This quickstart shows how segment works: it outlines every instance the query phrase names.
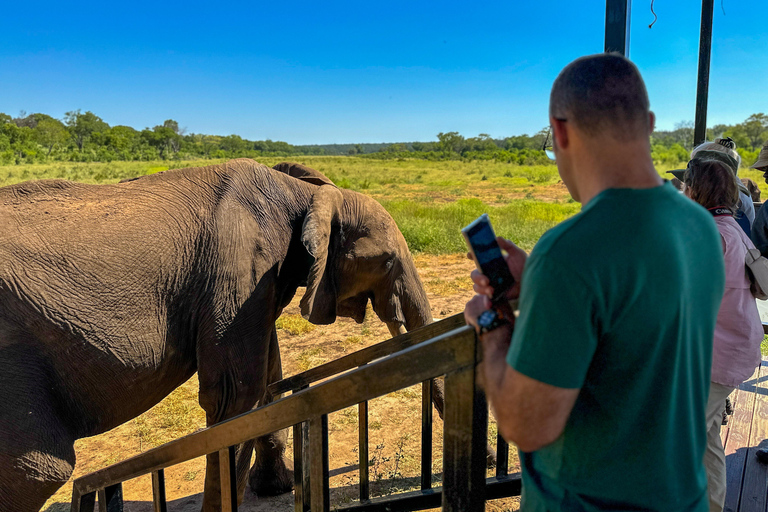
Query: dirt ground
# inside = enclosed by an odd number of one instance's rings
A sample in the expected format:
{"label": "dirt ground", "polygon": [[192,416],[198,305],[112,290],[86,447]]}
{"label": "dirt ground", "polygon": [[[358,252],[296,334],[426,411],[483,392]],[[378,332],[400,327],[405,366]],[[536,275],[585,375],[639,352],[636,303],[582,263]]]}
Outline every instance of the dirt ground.
{"label": "dirt ground", "polygon": [[[420,387],[412,387],[372,400],[369,404],[369,444],[371,496],[376,497],[419,488],[421,393]],[[198,384],[196,375],[142,416],[101,435],[76,442],[77,463],[73,479],[205,427],[205,415],[197,403]],[[300,318],[298,303],[304,290],[300,290],[278,323],[284,375],[289,376],[389,338],[387,328],[370,310],[363,325],[344,318],[329,326],[313,326]],[[463,255],[418,255],[415,260],[428,294],[434,318],[442,318],[463,311],[464,304],[472,295],[469,273],[474,265]],[[349,408],[329,415],[329,456],[332,507],[355,502],[359,495],[358,454],[358,408]],[[200,509],[205,471],[204,457],[165,469],[168,510],[176,512],[192,512]],[[130,512],[152,511],[151,477],[145,476],[124,483],[125,511]],[[293,511],[293,495],[289,493],[273,498],[258,498],[247,488],[244,502],[238,510],[249,512]],[[439,486],[442,470],[442,423],[436,413],[433,431],[433,481]],[[46,512],[68,512],[72,488],[71,479],[42,509]],[[489,501],[485,510],[498,512],[518,509],[519,499]],[[510,451],[510,473],[520,470],[515,448]],[[490,439],[495,440],[497,430],[492,420],[489,429]],[[291,458],[293,441],[289,432],[287,456]]]}

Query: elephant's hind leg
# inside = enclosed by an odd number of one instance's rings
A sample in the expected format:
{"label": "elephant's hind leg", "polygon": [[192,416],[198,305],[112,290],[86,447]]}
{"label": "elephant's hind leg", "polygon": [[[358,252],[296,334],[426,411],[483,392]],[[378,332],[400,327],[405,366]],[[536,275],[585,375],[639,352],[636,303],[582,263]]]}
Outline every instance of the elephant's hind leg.
{"label": "elephant's hind leg", "polygon": [[70,477],[75,465],[74,439],[53,414],[46,414],[54,408],[45,406],[43,399],[24,407],[17,403],[8,407],[7,398],[12,395],[3,393],[0,399],[0,512],[37,512],[44,504]]}
{"label": "elephant's hind leg", "polygon": [[62,411],[61,399],[52,392],[56,387],[42,359],[25,342],[3,346],[0,342],[0,512],[37,512],[51,495],[67,482],[71,475],[75,465],[74,436],[58,414]]}
{"label": "elephant's hind leg", "polygon": [[69,445],[70,454],[52,453],[65,450],[35,450],[29,451],[22,455],[10,456],[6,453],[0,454],[0,512],[36,512],[40,510],[48,498],[69,480],[75,464],[75,455],[73,447]]}

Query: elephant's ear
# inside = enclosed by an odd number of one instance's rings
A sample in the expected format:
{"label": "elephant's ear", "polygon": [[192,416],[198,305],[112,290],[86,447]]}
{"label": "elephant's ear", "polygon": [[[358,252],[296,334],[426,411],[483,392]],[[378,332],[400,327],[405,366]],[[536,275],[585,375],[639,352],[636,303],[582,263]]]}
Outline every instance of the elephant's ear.
{"label": "elephant's ear", "polygon": [[298,163],[286,162],[282,162],[272,167],[274,169],[306,182],[318,185],[331,185],[335,186],[335,184],[323,174],[316,170]]}
{"label": "elephant's ear", "polygon": [[335,186],[321,186],[314,193],[310,207],[303,224],[301,239],[303,244],[314,260],[308,276],[306,291],[300,302],[301,313],[304,318],[315,324],[330,324],[336,320],[337,287],[334,256],[338,249],[340,230],[339,216],[343,203],[343,196]]}

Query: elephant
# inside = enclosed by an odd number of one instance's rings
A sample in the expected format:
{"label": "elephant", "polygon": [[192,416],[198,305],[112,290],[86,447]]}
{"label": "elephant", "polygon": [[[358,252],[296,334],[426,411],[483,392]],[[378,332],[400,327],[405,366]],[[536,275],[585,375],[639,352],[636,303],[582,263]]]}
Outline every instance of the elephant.
{"label": "elephant", "polygon": [[[402,233],[384,209],[372,198],[337,187],[319,171],[289,162],[270,168],[249,159],[236,159],[219,165],[173,170],[115,184],[91,185],[60,180],[28,182],[0,188],[0,511],[35,512],[69,478],[75,465],[74,440],[104,432],[145,412],[197,372],[200,402],[210,426],[268,402],[267,384],[282,378],[275,321],[302,285],[307,287],[300,301],[301,314],[313,324],[329,324],[342,315],[363,322],[368,302],[393,335],[433,321],[427,297]],[[250,484],[258,494],[277,494],[291,489],[292,473],[283,459],[284,443],[274,434],[240,445],[236,451],[238,501],[242,501],[254,447],[257,459],[250,473]],[[220,509],[218,454],[207,457],[203,511]]]}
{"label": "elephant", "polygon": [[749,178],[741,178],[740,181],[745,186],[749,193],[753,202],[760,202],[761,191],[757,183],[753,180]]}

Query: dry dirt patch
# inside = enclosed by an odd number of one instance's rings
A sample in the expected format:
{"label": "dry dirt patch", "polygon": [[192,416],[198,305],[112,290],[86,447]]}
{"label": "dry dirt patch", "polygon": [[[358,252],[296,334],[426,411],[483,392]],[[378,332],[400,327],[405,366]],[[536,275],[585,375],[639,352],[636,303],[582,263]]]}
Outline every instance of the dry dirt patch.
{"label": "dry dirt patch", "polygon": [[[372,497],[419,488],[420,448],[420,387],[412,387],[375,399],[369,403],[369,459]],[[205,415],[197,403],[198,385],[196,375],[143,415],[106,433],[76,442],[77,463],[74,478],[138,454],[153,447],[205,427]],[[292,375],[389,338],[387,327],[369,310],[363,325],[343,318],[328,326],[313,326],[301,319],[298,304],[302,289],[297,296],[284,313],[278,330],[285,376]],[[441,318],[463,311],[464,305],[472,295],[469,273],[474,265],[464,254],[438,256],[417,254],[415,261],[429,298],[434,318]],[[329,451],[331,474],[331,505],[342,505],[356,500],[359,493],[357,408],[349,408],[329,415]],[[169,510],[177,512],[199,511],[205,473],[205,459],[201,458],[166,469],[166,481]],[[124,483],[124,492],[127,512],[151,511],[151,483],[148,475]],[[292,493],[275,498],[259,499],[247,489],[245,501],[240,511],[293,511]],[[442,468],[442,423],[435,413],[433,432],[433,480],[439,484]],[[69,510],[72,486],[71,480],[42,509],[47,512],[64,512]],[[487,510],[499,512],[518,509],[518,499],[488,502]],[[512,449],[510,470],[518,471],[516,452]],[[287,455],[292,456],[292,438],[289,432]],[[490,429],[493,440],[496,431],[493,422]]]}

